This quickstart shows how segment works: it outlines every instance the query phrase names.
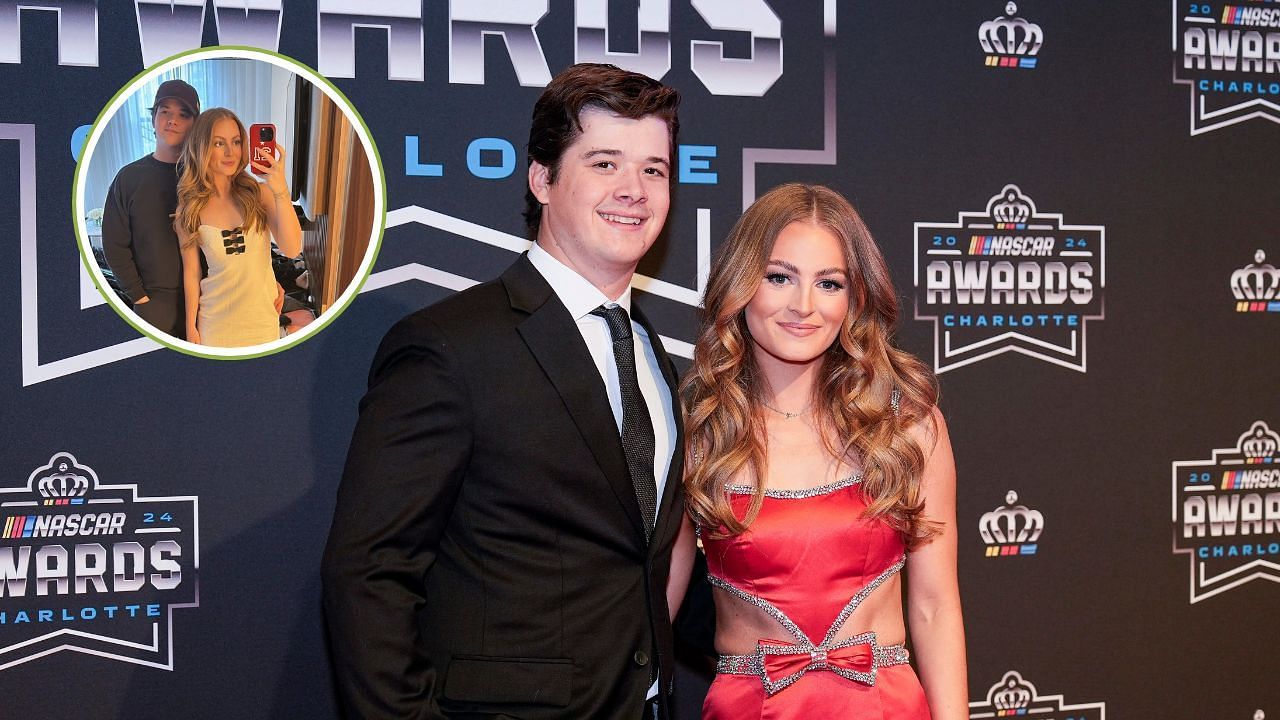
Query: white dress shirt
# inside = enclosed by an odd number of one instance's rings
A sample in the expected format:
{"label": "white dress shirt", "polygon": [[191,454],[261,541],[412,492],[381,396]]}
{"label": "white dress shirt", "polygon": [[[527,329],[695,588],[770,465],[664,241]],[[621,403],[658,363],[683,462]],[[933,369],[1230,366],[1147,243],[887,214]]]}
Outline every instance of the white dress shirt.
{"label": "white dress shirt", "polygon": [[[528,253],[529,260],[548,283],[573,318],[605,385],[617,428],[620,436],[623,419],[622,399],[610,332],[604,317],[592,315],[591,311],[601,306],[620,306],[631,316],[631,287],[627,288],[616,302],[609,299],[596,287],[535,243]],[[655,452],[654,465],[657,503],[660,507],[671,463],[676,430],[670,389],[664,379],[653,346],[653,341],[643,327],[632,318],[632,325],[638,385],[649,412],[655,436]]]}

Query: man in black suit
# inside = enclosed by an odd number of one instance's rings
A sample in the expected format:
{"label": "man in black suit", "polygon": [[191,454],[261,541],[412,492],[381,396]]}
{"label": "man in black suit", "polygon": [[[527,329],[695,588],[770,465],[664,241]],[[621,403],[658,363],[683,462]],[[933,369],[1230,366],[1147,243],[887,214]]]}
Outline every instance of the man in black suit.
{"label": "man in black suit", "polygon": [[682,446],[675,372],[655,330],[631,303],[630,282],[637,264],[661,231],[668,210],[679,94],[652,79],[608,65],[575,65],[552,80],[535,106],[530,134],[527,223],[537,242],[502,275],[408,316],[390,330],[376,354],[345,470],[324,562],[324,600],[340,697],[349,716],[363,718],[665,718],[674,667],[667,593],[673,543],[684,511],[680,493]]}

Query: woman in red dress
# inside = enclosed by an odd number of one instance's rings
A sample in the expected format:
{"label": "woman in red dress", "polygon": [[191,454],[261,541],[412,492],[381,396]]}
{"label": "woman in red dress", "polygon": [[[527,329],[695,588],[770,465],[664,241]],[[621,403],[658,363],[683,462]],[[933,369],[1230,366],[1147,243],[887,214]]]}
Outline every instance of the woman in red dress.
{"label": "woman in red dress", "polygon": [[[955,470],[945,422],[936,406],[937,382],[928,367],[890,344],[899,306],[883,257],[858,214],[842,196],[824,187],[793,184],[777,187],[749,207],[719,251],[709,277],[704,321],[684,386],[689,458],[685,483],[692,518],[676,557],[688,563],[696,532],[705,548],[716,605],[717,675],[703,706],[705,720],[760,718],[959,719],[968,717],[965,649],[956,571]],[[905,648],[907,624],[911,630],[912,653]],[[909,575],[904,610],[903,571]]]}

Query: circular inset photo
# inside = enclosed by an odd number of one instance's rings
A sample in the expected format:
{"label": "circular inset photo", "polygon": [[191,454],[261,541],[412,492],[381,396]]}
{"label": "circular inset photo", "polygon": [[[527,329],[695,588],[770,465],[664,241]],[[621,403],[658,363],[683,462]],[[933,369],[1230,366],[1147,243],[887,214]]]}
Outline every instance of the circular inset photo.
{"label": "circular inset photo", "polygon": [[371,135],[351,103],[321,75],[288,57],[257,49],[225,46],[197,50],[170,58],[135,77],[103,108],[86,139],[73,183],[73,211],[80,250],[89,271],[109,304],[130,324],[162,344],[187,353],[214,358],[251,358],[290,348],[332,321],[354,298],[373,265],[385,223],[385,178]]}

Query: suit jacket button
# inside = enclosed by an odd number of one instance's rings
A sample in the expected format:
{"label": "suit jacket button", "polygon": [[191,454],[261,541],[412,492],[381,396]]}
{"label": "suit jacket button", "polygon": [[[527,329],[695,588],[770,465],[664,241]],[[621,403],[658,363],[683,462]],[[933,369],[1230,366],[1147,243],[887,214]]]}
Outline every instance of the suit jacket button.
{"label": "suit jacket button", "polygon": [[632,657],[637,666],[644,667],[648,665],[649,661],[648,655],[643,650],[637,650]]}

